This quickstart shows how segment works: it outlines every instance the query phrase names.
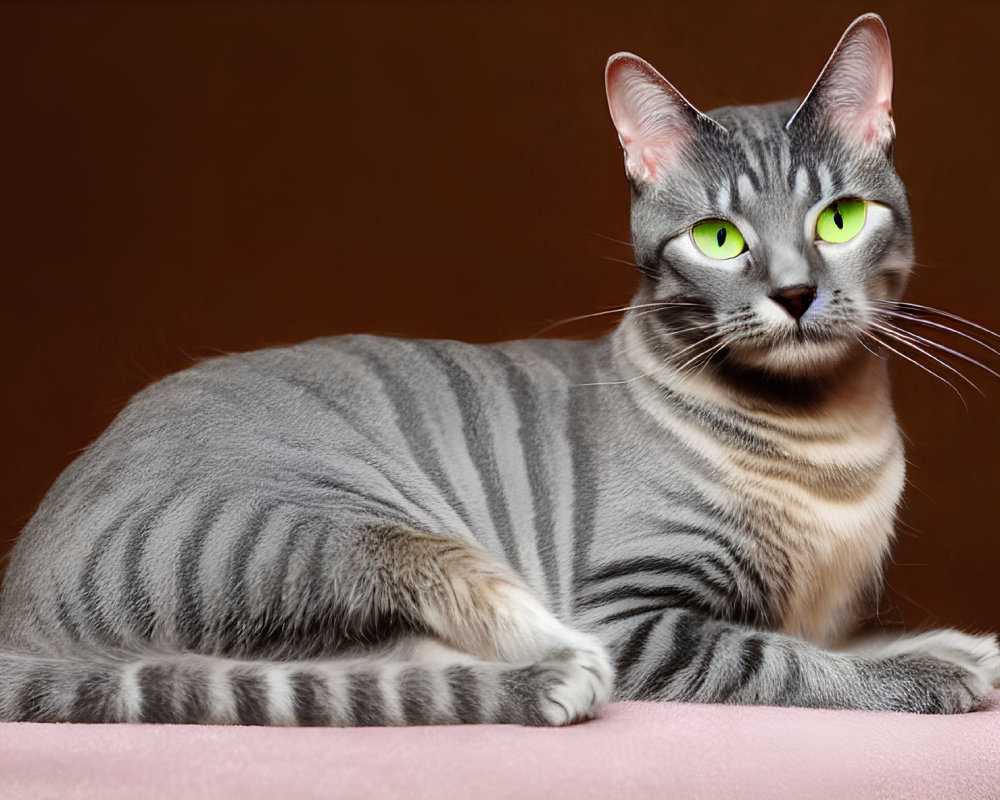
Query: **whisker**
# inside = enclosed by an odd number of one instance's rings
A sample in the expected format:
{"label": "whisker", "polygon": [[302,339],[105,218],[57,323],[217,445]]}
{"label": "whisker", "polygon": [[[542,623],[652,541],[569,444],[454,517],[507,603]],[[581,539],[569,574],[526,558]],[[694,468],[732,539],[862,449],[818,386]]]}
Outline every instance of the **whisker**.
{"label": "whisker", "polygon": [[910,331],[906,331],[897,327],[889,325],[895,330],[904,333],[908,336],[912,337],[929,346],[933,347],[954,357],[961,359],[978,367],[1000,379],[1000,374],[991,368],[974,358],[940,343],[921,336]]}
{"label": "whisker", "polygon": [[634,309],[644,309],[661,310],[676,307],[704,307],[700,304],[665,300],[634,305],[628,304],[610,309],[563,319],[549,324],[532,335],[533,337],[537,337],[557,327],[574,322],[601,316],[618,313],[626,313]]}
{"label": "whisker", "polygon": [[[721,343],[711,346],[705,350],[696,354],[682,365],[676,368],[677,373],[683,372],[688,366],[706,356],[710,360],[711,356],[731,342],[731,338],[725,338]],[[727,336],[728,331],[720,331],[715,334],[700,341],[673,355],[678,356],[695,346],[703,344],[720,336]]]}
{"label": "whisker", "polygon": [[641,266],[632,261],[618,258],[610,256],[602,256],[602,259],[613,262],[629,266],[642,270],[645,269]]}
{"label": "whisker", "polygon": [[731,338],[726,338],[711,350],[703,355],[703,362],[699,368],[697,374],[701,374],[708,365],[713,357],[720,351],[727,346],[732,343],[733,339]]}
{"label": "whisker", "polygon": [[659,367],[642,374],[626,379],[612,381],[594,382],[588,383],[572,384],[572,387],[593,387],[600,386],[621,385],[631,383],[654,374],[660,368],[666,368],[665,364],[663,367]]}
{"label": "whisker", "polygon": [[878,344],[917,366],[948,386],[957,394],[965,407],[968,408],[967,404],[964,397],[958,389],[949,381],[928,367],[907,356],[880,339],[876,335],[869,332],[862,332]]}
{"label": "whisker", "polygon": [[942,330],[966,339],[975,343],[988,350],[994,354],[1000,357],[1000,351],[994,348],[976,337],[964,332],[946,325],[919,317],[902,313],[887,309],[882,309],[875,312],[879,314],[885,314],[896,318],[908,320],[916,323]]}
{"label": "whisker", "polygon": [[895,310],[910,311],[917,313],[927,313],[934,314],[959,322],[966,324],[995,338],[1000,339],[1000,334],[990,329],[969,320],[954,313],[931,307],[908,302],[900,302],[877,300],[872,300],[871,302],[884,307],[887,306]]}
{"label": "whisker", "polygon": [[628,241],[624,241],[595,231],[588,231],[589,235],[609,241],[618,244],[630,247],[634,247],[632,243]]}
{"label": "whisker", "polygon": [[983,391],[970,379],[960,371],[946,362],[925,350],[906,337],[915,335],[900,330],[874,323],[874,326],[885,333],[899,343],[907,345],[917,351],[939,364],[946,369],[960,377],[964,381],[974,388],[977,392],[985,397]]}

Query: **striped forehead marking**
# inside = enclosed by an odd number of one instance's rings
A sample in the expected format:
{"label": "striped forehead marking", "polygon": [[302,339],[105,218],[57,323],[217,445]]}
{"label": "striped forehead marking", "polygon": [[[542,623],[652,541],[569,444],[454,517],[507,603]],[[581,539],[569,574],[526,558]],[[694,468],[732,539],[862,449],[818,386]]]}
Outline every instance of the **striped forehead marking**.
{"label": "striped forehead marking", "polygon": [[741,202],[745,204],[750,202],[756,198],[757,193],[752,180],[746,173],[741,173],[738,177],[736,183],[737,193]]}
{"label": "striped forehead marking", "polygon": [[730,182],[726,181],[720,185],[716,194],[715,203],[720,212],[725,213],[731,211],[731,200],[732,202]]}
{"label": "striped forehead marking", "polygon": [[808,171],[804,165],[799,165],[795,173],[793,192],[797,197],[805,198],[808,194],[810,185],[810,181]]}
{"label": "striped forehead marking", "polygon": [[817,173],[820,184],[820,188],[821,194],[824,199],[833,199],[834,187],[832,174],[826,162],[819,164],[817,169]]}

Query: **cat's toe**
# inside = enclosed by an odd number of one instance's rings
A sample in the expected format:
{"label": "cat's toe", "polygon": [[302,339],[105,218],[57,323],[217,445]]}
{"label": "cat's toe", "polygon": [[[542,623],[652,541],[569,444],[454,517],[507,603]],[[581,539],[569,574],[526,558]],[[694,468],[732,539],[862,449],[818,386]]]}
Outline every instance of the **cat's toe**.
{"label": "cat's toe", "polygon": [[592,718],[596,715],[598,707],[610,698],[613,687],[613,671],[607,653],[600,644],[594,642],[588,646],[558,651],[540,665],[546,672],[549,679],[541,697],[541,712],[547,724],[559,726]]}

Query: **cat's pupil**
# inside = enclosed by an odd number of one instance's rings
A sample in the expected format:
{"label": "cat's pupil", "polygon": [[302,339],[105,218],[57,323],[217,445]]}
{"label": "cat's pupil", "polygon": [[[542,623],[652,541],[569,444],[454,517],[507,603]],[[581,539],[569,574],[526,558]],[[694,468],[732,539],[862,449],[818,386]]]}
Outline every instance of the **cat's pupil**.
{"label": "cat's pupil", "polygon": [[718,229],[716,237],[718,246],[721,248],[724,244],[726,240],[726,230],[723,226],[723,228]]}
{"label": "cat's pupil", "polygon": [[833,221],[838,228],[842,230],[844,226],[843,218],[839,210],[838,204],[833,204],[832,207],[834,212]]}

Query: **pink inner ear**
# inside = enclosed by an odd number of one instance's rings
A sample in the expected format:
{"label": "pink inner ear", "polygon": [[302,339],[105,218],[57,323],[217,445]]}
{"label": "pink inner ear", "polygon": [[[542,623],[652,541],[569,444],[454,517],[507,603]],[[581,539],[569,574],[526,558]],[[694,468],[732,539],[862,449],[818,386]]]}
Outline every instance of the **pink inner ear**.
{"label": "pink inner ear", "polygon": [[606,73],[606,84],[610,111],[626,156],[626,170],[633,179],[645,183],[655,183],[675,161],[682,146],[692,133],[687,117],[686,101],[646,62],[630,54],[622,54],[611,58]]}
{"label": "pink inner ear", "polygon": [[828,125],[839,130],[848,138],[863,146],[890,147],[895,135],[891,109],[893,74],[890,43],[884,24],[877,14],[866,14],[859,18],[847,29],[806,98],[787,123],[791,127],[804,109],[809,109]]}
{"label": "pink inner ear", "polygon": [[893,73],[890,44],[884,27],[879,18],[864,18],[847,32],[824,74],[819,102],[825,106],[827,119],[850,136],[856,137],[866,144],[888,145],[894,136],[891,108]]}

